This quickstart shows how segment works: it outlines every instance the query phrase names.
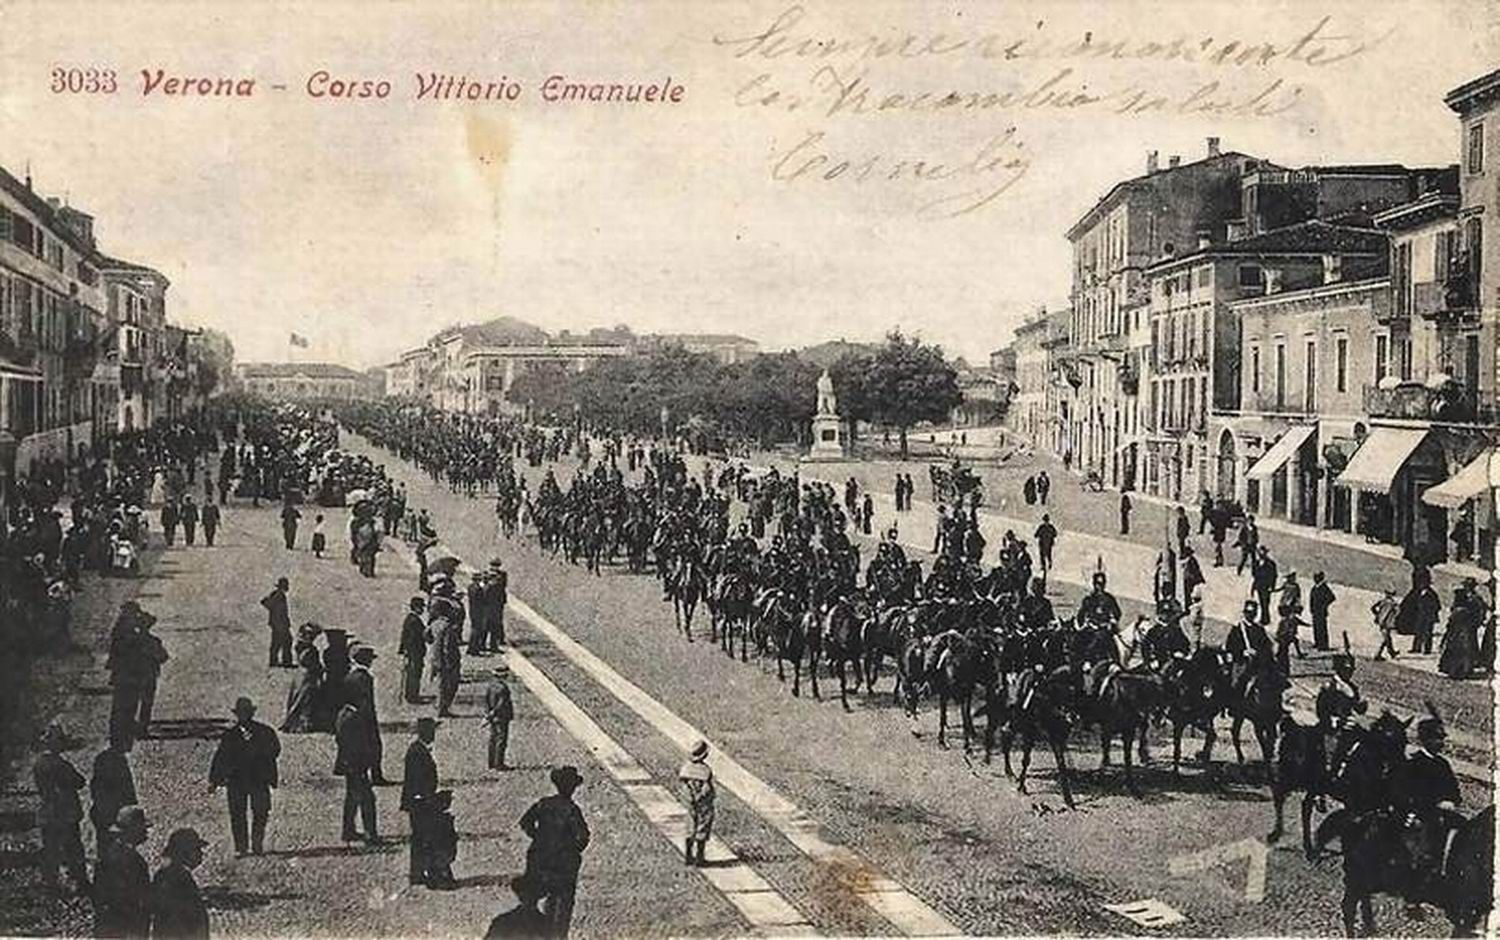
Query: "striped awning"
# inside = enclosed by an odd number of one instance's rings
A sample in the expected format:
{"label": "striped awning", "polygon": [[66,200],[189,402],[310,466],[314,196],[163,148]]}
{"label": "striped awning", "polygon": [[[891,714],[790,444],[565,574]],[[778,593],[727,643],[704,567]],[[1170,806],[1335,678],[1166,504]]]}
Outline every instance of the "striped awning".
{"label": "striped awning", "polygon": [[1428,430],[1420,428],[1379,427],[1372,429],[1337,480],[1338,485],[1354,487],[1364,490],[1388,493],[1396,476],[1411,456],[1427,437]]}
{"label": "striped awning", "polygon": [[1484,492],[1489,487],[1489,462],[1494,452],[1494,448],[1487,448],[1467,464],[1448,481],[1429,487],[1422,495],[1422,500],[1427,504],[1451,510],[1460,508],[1464,504]]}
{"label": "striped awning", "polygon": [[1292,428],[1280,437],[1247,471],[1247,479],[1267,479],[1285,465],[1292,456],[1317,430],[1317,425],[1299,425]]}

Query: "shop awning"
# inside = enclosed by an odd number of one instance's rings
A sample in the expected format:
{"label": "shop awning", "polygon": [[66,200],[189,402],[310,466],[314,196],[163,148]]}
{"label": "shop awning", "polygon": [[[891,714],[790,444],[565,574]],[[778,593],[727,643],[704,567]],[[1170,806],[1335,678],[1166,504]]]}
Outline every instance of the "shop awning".
{"label": "shop awning", "polygon": [[1247,471],[1247,479],[1267,479],[1285,465],[1292,456],[1316,431],[1317,425],[1299,425],[1292,428],[1280,437]]}
{"label": "shop awning", "polygon": [[1422,495],[1423,502],[1450,510],[1457,509],[1486,490],[1489,486],[1488,468],[1493,449],[1486,449],[1466,465],[1455,475],[1445,482],[1429,487]]}
{"label": "shop awning", "polygon": [[1389,492],[1395,477],[1429,433],[1426,429],[1395,428],[1380,427],[1372,429],[1337,480],[1338,485],[1385,493]]}

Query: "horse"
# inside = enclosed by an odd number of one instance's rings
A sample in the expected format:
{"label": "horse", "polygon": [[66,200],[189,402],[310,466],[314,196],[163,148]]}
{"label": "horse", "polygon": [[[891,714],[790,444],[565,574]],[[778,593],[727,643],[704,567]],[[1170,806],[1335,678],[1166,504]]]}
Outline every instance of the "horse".
{"label": "horse", "polygon": [[1140,791],[1134,776],[1134,753],[1138,749],[1142,763],[1148,761],[1147,738],[1150,717],[1162,701],[1160,678],[1148,672],[1122,668],[1116,657],[1116,637],[1110,630],[1084,629],[1075,632],[1070,660],[1087,695],[1085,713],[1089,721],[1098,727],[1101,746],[1101,769],[1110,765],[1112,738],[1119,737],[1122,744],[1125,780],[1130,793],[1139,797]]}
{"label": "horse", "polygon": [[1278,667],[1274,659],[1268,656],[1256,656],[1247,666],[1249,673],[1239,688],[1231,691],[1228,701],[1228,710],[1231,717],[1231,735],[1238,763],[1244,762],[1241,740],[1241,731],[1245,721],[1250,721],[1259,746],[1268,776],[1274,757],[1277,733],[1285,713],[1282,697],[1288,683],[1287,677]]}
{"label": "horse", "polygon": [[1346,936],[1357,936],[1355,914],[1359,911],[1363,936],[1372,936],[1376,931],[1372,899],[1376,893],[1403,897],[1411,902],[1429,903],[1443,911],[1453,929],[1453,936],[1473,936],[1493,907],[1495,816],[1492,804],[1473,817],[1459,823],[1435,864],[1422,866],[1414,859],[1407,843],[1404,815],[1389,808],[1335,811],[1318,826],[1316,850],[1336,838],[1342,842],[1344,888],[1340,905]]}
{"label": "horse", "polygon": [[[1276,843],[1284,833],[1284,804],[1291,792],[1304,792],[1301,808],[1303,847],[1309,859],[1314,857],[1311,820],[1315,804],[1321,804],[1325,796],[1336,796],[1349,810],[1368,810],[1389,804],[1390,781],[1403,761],[1410,718],[1404,722],[1385,711],[1367,730],[1352,725],[1338,732],[1327,720],[1308,727],[1286,717],[1281,724],[1276,773],[1271,786],[1276,819],[1266,841]],[[1335,766],[1330,767],[1328,750],[1332,737]]]}
{"label": "horse", "polygon": [[862,660],[865,623],[870,619],[869,605],[862,594],[857,592],[843,596],[829,607],[822,629],[822,637],[831,674],[836,675],[839,681],[841,703],[844,710],[849,712],[846,664],[852,664],[855,674],[855,686],[856,692],[862,683]]}
{"label": "horse", "polygon": [[1205,738],[1199,759],[1207,771],[1212,772],[1211,756],[1216,737],[1214,725],[1216,717],[1224,709],[1230,689],[1227,677],[1223,671],[1217,650],[1205,647],[1197,650],[1186,660],[1169,660],[1164,668],[1165,711],[1172,725],[1173,741],[1173,775],[1180,775],[1182,737],[1185,730],[1190,727],[1199,729]]}
{"label": "horse", "polygon": [[780,589],[774,589],[765,593],[760,600],[757,619],[762,636],[775,654],[779,681],[785,682],[784,666],[787,661],[794,665],[794,696],[800,696],[800,682],[801,660],[807,644],[803,613],[790,592]]}
{"label": "horse", "polygon": [[[1017,780],[1018,793],[1027,794],[1026,779],[1036,738],[1045,737],[1053,753],[1059,786],[1066,806],[1071,809],[1075,804],[1070,785],[1066,749],[1075,719],[1075,692],[1071,673],[1065,663],[1047,667],[1039,662],[1034,667],[1021,672],[1006,685],[1007,717],[1001,736],[1001,746],[1006,776]],[[1013,739],[1019,733],[1023,744],[1019,777],[1012,771],[1011,754]]]}
{"label": "horse", "polygon": [[673,602],[678,627],[683,631],[689,642],[693,641],[691,623],[696,607],[706,588],[706,574],[696,552],[689,548],[678,555],[668,574],[666,586]]}
{"label": "horse", "polygon": [[959,706],[965,753],[969,753],[974,732],[972,717],[972,695],[977,671],[978,653],[973,642],[966,635],[948,630],[931,641],[941,647],[931,669],[926,674],[927,684],[939,699],[939,719],[938,746],[946,749],[947,706],[951,700]]}

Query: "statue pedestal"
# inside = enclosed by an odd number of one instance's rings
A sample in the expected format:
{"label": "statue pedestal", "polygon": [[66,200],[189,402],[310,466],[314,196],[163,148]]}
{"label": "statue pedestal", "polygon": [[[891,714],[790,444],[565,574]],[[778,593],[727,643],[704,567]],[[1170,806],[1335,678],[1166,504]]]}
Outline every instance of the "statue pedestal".
{"label": "statue pedestal", "polygon": [[805,459],[811,461],[840,461],[847,458],[846,442],[842,422],[836,414],[817,414],[812,421],[813,444]]}

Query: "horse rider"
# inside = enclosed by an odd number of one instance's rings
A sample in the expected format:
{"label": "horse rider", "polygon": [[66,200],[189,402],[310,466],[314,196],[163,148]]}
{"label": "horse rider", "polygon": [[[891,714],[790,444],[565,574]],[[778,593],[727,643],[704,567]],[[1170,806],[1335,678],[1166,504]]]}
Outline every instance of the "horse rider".
{"label": "horse rider", "polygon": [[1094,574],[1092,580],[1092,591],[1082,599],[1078,608],[1077,619],[1080,626],[1107,626],[1113,629],[1121,620],[1121,608],[1113,595],[1106,590],[1107,581],[1106,574],[1101,571]]}
{"label": "horse rider", "polygon": [[1231,660],[1231,682],[1236,694],[1242,694],[1249,680],[1252,668],[1257,661],[1273,657],[1273,649],[1271,641],[1259,619],[1260,605],[1253,599],[1247,599],[1244,604],[1241,618],[1231,629],[1225,643],[1224,650]]}
{"label": "horse rider", "polygon": [[1410,853],[1413,874],[1408,900],[1419,891],[1422,881],[1444,878],[1450,840],[1456,827],[1464,821],[1457,807],[1462,800],[1456,776],[1447,759],[1442,756],[1447,736],[1442,719],[1434,714],[1417,722],[1418,748],[1397,771],[1393,789],[1400,809],[1406,812],[1403,842]]}
{"label": "horse rider", "polygon": [[1019,622],[1023,629],[1030,631],[1039,631],[1047,629],[1055,618],[1053,606],[1047,597],[1045,581],[1038,577],[1031,580],[1031,593],[1022,598],[1018,607]]}

